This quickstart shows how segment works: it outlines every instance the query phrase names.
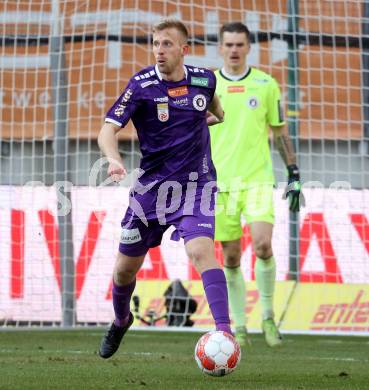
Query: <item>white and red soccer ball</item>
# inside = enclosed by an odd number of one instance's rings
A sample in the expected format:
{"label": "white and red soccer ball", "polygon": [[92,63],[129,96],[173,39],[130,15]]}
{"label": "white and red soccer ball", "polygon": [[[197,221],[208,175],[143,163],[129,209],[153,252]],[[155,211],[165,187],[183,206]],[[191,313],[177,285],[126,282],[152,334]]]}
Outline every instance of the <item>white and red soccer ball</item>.
{"label": "white and red soccer ball", "polygon": [[239,344],[232,335],[222,331],[212,331],[203,335],[198,341],[195,348],[195,359],[201,371],[212,376],[223,376],[232,372],[237,366],[241,358],[241,350]]}

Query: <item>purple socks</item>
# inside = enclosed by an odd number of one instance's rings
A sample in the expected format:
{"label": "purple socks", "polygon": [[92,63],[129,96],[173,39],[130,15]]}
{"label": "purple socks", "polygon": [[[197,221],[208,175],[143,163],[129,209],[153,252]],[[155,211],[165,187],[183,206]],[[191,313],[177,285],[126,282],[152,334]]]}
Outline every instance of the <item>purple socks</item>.
{"label": "purple socks", "polygon": [[113,304],[114,308],[115,316],[116,317],[114,322],[116,326],[123,327],[128,323],[130,310],[130,303],[131,297],[135,288],[136,280],[127,285],[121,286],[116,285],[113,280],[112,296]]}
{"label": "purple socks", "polygon": [[222,269],[214,268],[216,269],[211,269],[204,272],[201,275],[205,292],[210,309],[216,325],[216,329],[232,334],[230,327],[230,321],[228,305],[228,295],[226,281],[224,273]]}
{"label": "purple socks", "polygon": [[[202,279],[205,292],[210,309],[216,325],[216,329],[232,334],[230,327],[230,322],[228,304],[228,297],[226,281],[224,273],[222,269],[215,268],[206,271],[201,274]],[[112,294],[115,317],[114,325],[122,327],[128,323],[130,310],[130,301],[137,281],[135,280],[126,286],[118,286],[113,282]]]}

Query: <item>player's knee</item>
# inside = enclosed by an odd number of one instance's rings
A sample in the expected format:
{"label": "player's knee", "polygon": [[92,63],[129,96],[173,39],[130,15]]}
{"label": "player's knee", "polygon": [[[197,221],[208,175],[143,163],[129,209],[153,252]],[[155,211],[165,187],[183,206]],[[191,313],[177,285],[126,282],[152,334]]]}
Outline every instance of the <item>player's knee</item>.
{"label": "player's knee", "polygon": [[234,252],[227,253],[224,258],[224,262],[226,266],[231,267],[236,267],[240,265],[240,259],[241,255],[240,251],[232,251]]}
{"label": "player's knee", "polygon": [[224,257],[224,262],[226,266],[231,267],[236,267],[240,265],[241,253],[241,246],[240,242],[222,242],[222,245]]}
{"label": "player's knee", "polygon": [[206,270],[220,267],[215,258],[214,244],[213,240],[206,237],[199,237],[188,241],[185,245],[186,251],[188,256],[191,260],[193,264],[196,269],[200,274]]}
{"label": "player's knee", "polygon": [[137,267],[125,262],[117,261],[117,262],[114,269],[114,281],[118,283],[120,285],[125,285],[131,283],[135,278],[137,271]]}
{"label": "player's knee", "polygon": [[193,246],[189,249],[187,249],[187,253],[193,264],[196,270],[201,273],[204,269],[208,268],[209,263],[214,262],[215,262],[215,258],[214,256],[210,256],[210,253],[200,246]]}
{"label": "player's knee", "polygon": [[135,279],[136,273],[135,271],[131,270],[127,269],[129,270],[118,270],[116,269],[114,273],[114,281],[119,285],[125,285],[130,283]]}
{"label": "player's knee", "polygon": [[195,267],[200,264],[201,264],[202,260],[206,254],[202,248],[198,246],[194,246],[187,250],[187,253],[189,257],[193,263]]}
{"label": "player's knee", "polygon": [[254,250],[257,257],[261,259],[267,259],[271,257],[272,255],[272,249],[270,240],[263,238],[261,238],[254,242]]}

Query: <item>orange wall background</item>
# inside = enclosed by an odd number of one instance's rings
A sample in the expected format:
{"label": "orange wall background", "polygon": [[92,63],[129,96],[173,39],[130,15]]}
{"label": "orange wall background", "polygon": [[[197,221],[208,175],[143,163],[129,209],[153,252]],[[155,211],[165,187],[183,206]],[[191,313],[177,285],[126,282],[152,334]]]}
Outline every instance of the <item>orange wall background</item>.
{"label": "orange wall background", "polygon": [[[359,49],[302,45],[299,51],[299,69],[301,101],[299,131],[300,137],[308,139],[360,139],[362,135],[361,82],[361,54]],[[150,45],[121,43],[121,68],[115,69],[107,67],[108,43],[105,39],[89,42],[65,44],[68,82],[68,112],[69,116],[68,127],[70,138],[96,138],[107,110],[123,89],[130,76],[136,71],[152,62]],[[73,15],[108,10],[146,11],[164,16],[179,13],[192,34],[206,34],[205,26],[206,16],[209,12],[217,12],[219,24],[234,20],[244,20],[248,12],[259,13],[260,31],[275,31],[273,24],[276,16],[286,20],[287,16],[286,1],[232,1],[232,10],[227,0],[206,0],[199,2],[188,1],[183,4],[163,1],[93,1],[85,2],[60,0],[60,12],[65,18],[63,34],[67,35],[82,34],[107,34],[109,26],[102,22],[77,27],[72,24]],[[51,138],[53,133],[50,71],[46,68],[28,69],[0,69],[2,99],[0,111],[1,131],[2,138],[31,139]],[[300,30],[320,34],[360,36],[361,1],[339,2],[306,1],[299,1]],[[271,42],[260,43],[260,68],[272,74],[279,81],[287,103],[287,83],[288,65],[286,59],[272,63]],[[0,24],[0,35],[50,35],[51,27],[45,24],[15,23],[10,19],[6,24]],[[0,12],[51,12],[51,1],[1,2]],[[0,46],[0,56],[48,56],[49,49],[47,45],[39,46]],[[128,36],[144,36],[151,33],[151,25],[138,17],[135,23],[124,23],[119,32]],[[121,133],[123,138],[135,137],[134,127],[130,124]],[[205,56],[205,48],[201,45],[192,46],[192,54]]]}

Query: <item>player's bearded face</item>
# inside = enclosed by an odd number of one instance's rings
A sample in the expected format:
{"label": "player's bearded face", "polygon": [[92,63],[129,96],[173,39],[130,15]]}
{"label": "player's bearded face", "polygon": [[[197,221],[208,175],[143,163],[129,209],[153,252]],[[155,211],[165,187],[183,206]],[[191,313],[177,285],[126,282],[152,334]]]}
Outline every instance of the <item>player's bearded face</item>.
{"label": "player's bearded face", "polygon": [[155,32],[153,36],[153,51],[155,58],[157,64],[161,73],[166,74],[170,74],[174,71],[179,67],[182,67],[183,63],[183,58],[186,53],[188,47],[181,34],[177,30],[173,28],[169,28],[161,31]]}
{"label": "player's bearded face", "polygon": [[246,66],[246,57],[249,52],[250,48],[250,44],[247,39],[244,33],[230,32],[224,32],[221,43],[220,48],[220,52],[223,57],[226,68],[230,68],[237,71],[238,70],[243,71]]}

